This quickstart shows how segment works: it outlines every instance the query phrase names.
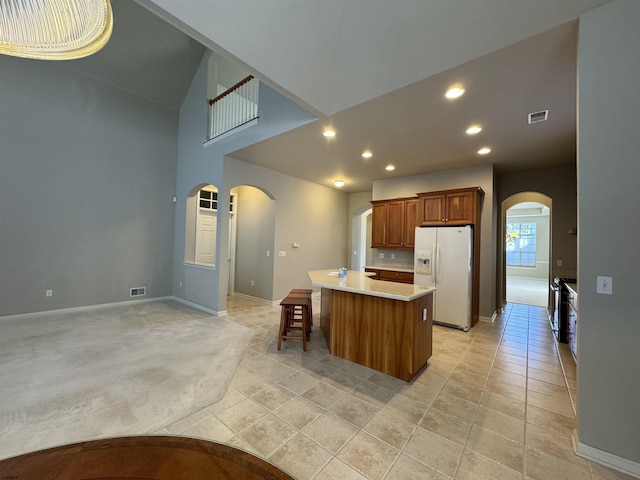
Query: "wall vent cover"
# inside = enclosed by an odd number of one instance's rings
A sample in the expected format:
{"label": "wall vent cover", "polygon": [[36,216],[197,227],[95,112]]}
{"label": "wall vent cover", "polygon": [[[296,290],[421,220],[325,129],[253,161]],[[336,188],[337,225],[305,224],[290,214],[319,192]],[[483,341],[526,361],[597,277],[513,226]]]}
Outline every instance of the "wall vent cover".
{"label": "wall vent cover", "polygon": [[528,114],[528,124],[538,123],[539,122],[546,121],[548,118],[548,110],[542,110],[544,111],[533,112]]}
{"label": "wall vent cover", "polygon": [[137,288],[131,288],[130,291],[130,296],[133,297],[140,296],[144,296],[146,293],[146,287],[139,287]]}

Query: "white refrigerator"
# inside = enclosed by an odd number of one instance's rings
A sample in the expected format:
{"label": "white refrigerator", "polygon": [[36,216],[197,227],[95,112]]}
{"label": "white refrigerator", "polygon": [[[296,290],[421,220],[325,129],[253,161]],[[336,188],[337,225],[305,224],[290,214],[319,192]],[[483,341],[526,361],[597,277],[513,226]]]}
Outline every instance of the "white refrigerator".
{"label": "white refrigerator", "polygon": [[455,327],[468,331],[471,326],[472,314],[471,302],[472,298],[472,275],[473,235],[472,226],[453,226],[449,227],[416,227],[415,240],[414,284],[431,287],[435,286],[433,319],[434,323]]}

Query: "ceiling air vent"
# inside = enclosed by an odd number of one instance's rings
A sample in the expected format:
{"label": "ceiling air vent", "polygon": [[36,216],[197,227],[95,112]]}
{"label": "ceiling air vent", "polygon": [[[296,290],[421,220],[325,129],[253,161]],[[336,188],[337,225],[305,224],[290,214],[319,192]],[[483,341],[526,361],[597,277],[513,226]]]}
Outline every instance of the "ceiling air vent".
{"label": "ceiling air vent", "polygon": [[546,121],[548,118],[548,110],[544,110],[542,111],[534,112],[528,114],[528,124],[538,123],[539,122]]}

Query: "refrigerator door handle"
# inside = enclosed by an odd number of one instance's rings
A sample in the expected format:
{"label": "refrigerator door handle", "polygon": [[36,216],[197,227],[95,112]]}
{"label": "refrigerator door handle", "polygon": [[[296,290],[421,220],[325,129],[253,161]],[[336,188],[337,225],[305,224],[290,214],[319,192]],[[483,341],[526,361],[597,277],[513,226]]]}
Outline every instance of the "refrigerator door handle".
{"label": "refrigerator door handle", "polygon": [[433,252],[432,257],[434,260],[434,285],[438,285],[437,284],[439,280],[439,269],[440,253],[440,249],[439,244],[435,243],[433,247]]}

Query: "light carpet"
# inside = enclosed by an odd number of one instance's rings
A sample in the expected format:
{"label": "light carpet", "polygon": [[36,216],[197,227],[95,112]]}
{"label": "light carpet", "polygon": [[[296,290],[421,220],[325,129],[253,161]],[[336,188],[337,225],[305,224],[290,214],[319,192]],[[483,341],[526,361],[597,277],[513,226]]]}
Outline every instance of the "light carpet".
{"label": "light carpet", "polygon": [[149,433],[162,428],[219,400],[223,396],[250,339],[250,329],[224,318],[211,316],[173,301],[162,301],[68,313],[51,314],[0,320],[0,459],[26,452],[63,444],[104,437]]}
{"label": "light carpet", "polygon": [[543,307],[547,307],[548,303],[549,282],[542,279],[516,277],[508,276],[506,282],[506,301],[509,303],[516,303]]}

